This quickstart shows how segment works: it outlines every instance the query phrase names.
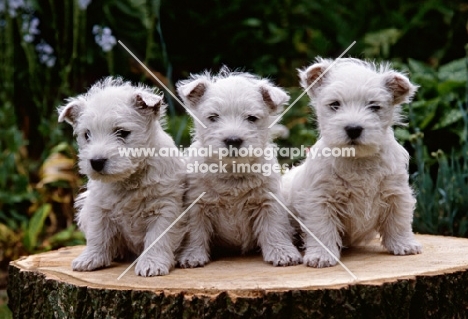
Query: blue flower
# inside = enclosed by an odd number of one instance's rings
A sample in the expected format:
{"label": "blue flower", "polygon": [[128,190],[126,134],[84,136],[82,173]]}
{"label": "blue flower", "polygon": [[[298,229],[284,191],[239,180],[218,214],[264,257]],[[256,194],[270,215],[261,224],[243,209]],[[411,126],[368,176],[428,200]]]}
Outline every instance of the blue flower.
{"label": "blue flower", "polygon": [[103,28],[97,25],[95,25],[92,30],[92,31],[95,36],[95,42],[101,47],[104,52],[108,52],[112,50],[112,49],[116,44],[117,43],[116,39],[112,34],[112,33],[111,29],[107,27],[103,27]]}
{"label": "blue flower", "polygon": [[23,0],[2,0],[0,4],[0,12],[5,12],[7,6],[8,10],[8,14],[13,18],[17,16],[17,12],[21,9],[26,7],[25,1]]}
{"label": "blue flower", "polygon": [[25,42],[30,43],[34,41],[34,36],[40,34],[40,30],[38,28],[39,23],[39,19],[35,17],[32,17],[30,21],[27,15],[23,15],[23,19],[22,30],[25,34],[24,34],[23,38]]}
{"label": "blue flower", "polygon": [[78,0],[78,5],[81,10],[86,10],[89,5],[90,4],[92,0]]}
{"label": "blue flower", "polygon": [[40,63],[44,64],[45,65],[50,68],[54,66],[56,61],[56,57],[53,55],[54,51],[52,47],[44,41],[43,40],[38,44],[36,46],[36,50],[38,53]]}

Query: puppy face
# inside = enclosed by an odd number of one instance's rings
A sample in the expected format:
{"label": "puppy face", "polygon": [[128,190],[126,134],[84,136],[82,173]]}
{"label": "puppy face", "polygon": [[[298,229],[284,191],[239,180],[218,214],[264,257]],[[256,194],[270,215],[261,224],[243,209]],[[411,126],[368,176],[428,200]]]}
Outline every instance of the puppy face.
{"label": "puppy face", "polygon": [[[246,73],[233,73],[224,68],[218,76],[212,76],[205,74],[194,76],[190,79],[178,83],[178,93],[195,116],[203,122],[206,128],[195,122],[194,138],[204,147],[211,147],[215,150],[225,148],[229,149],[252,148],[265,148],[271,140],[271,133],[268,127],[272,116],[280,111],[283,104],[289,100],[289,96],[281,89],[275,86],[268,81]],[[255,158],[239,157],[234,156],[235,152],[231,152],[227,160],[235,160],[239,162],[248,162],[255,161]]]}
{"label": "puppy face", "polygon": [[119,148],[131,147],[136,148],[148,146],[148,142],[156,136],[154,122],[160,117],[162,102],[162,97],[155,94],[148,88],[131,86],[129,82],[124,82],[120,79],[107,78],[95,84],[86,94],[70,99],[68,104],[59,109],[59,121],[65,120],[73,126],[79,149],[79,163],[80,173],[85,174],[92,179],[99,180],[103,182],[116,182],[126,179],[140,168],[144,162],[145,157],[129,156],[121,156]]}
{"label": "puppy face", "polygon": [[[397,72],[390,70],[387,65],[377,66],[373,64],[354,59],[342,59],[332,66],[332,60],[320,60],[315,64],[300,72],[301,85],[305,88],[309,88],[308,93],[312,100],[312,104],[315,109],[322,140],[330,147],[355,147],[357,157],[370,156],[380,151],[381,144],[388,140],[387,134],[390,126],[399,120],[399,104],[409,102],[416,90],[416,86],[412,85],[406,76]],[[325,69],[330,68],[325,74]],[[315,82],[314,86],[308,87]]]}

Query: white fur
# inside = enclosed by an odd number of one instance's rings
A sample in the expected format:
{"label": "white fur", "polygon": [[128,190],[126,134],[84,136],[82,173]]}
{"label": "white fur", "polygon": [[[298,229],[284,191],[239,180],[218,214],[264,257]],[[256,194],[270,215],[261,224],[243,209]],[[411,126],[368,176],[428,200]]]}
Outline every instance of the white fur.
{"label": "white fur", "polygon": [[[320,140],[313,146],[318,149],[338,147],[355,147],[357,157],[308,157],[303,164],[289,171],[283,178],[284,183],[283,190],[289,207],[316,236],[339,258],[341,248],[374,238],[376,232],[380,233],[383,246],[390,252],[397,255],[416,254],[421,253],[421,245],[415,241],[411,226],[415,201],[412,191],[409,185],[407,168],[409,157],[405,149],[395,141],[392,125],[400,119],[399,111],[401,103],[409,102],[417,88],[402,74],[390,69],[388,64],[378,65],[355,59],[341,59],[307,92],[310,97],[315,111],[320,132]],[[305,252],[304,263],[313,267],[322,267],[333,266],[337,262],[305,231]],[[333,61],[325,59],[318,59],[315,64],[299,72],[302,87],[306,88],[317,79]],[[347,133],[345,127],[361,127],[362,131],[359,137],[353,140]],[[377,106],[381,106],[379,110],[373,110]]]}
{"label": "white fur", "polygon": [[[109,266],[114,259],[122,258],[130,254],[141,254],[182,212],[182,201],[185,180],[183,163],[178,159],[163,157],[121,157],[118,151],[118,147],[145,147],[158,149],[162,147],[175,147],[171,137],[163,131],[159,119],[164,115],[164,107],[161,96],[155,94],[152,89],[142,86],[134,86],[117,78],[109,77],[97,83],[85,94],[69,99],[67,104],[59,109],[59,121],[65,120],[73,126],[79,148],[79,163],[80,173],[88,175],[87,191],[79,196],[75,205],[78,211],[77,221],[87,240],[87,246],[83,253],[72,262],[72,269],[78,271],[88,271]],[[182,240],[185,224],[182,220],[160,239],[157,244],[138,261],[135,270],[136,274],[143,276],[166,275],[175,264],[174,253]],[[107,159],[101,171],[92,168],[91,160]],[[119,137],[119,129],[130,132],[126,137]]]}
{"label": "white fur", "polygon": [[[199,202],[189,210],[189,231],[185,244],[177,259],[181,267],[193,267],[202,266],[209,262],[212,246],[232,248],[244,253],[260,247],[265,261],[277,266],[295,265],[302,261],[301,255],[292,243],[291,237],[293,230],[288,220],[287,212],[267,192],[272,192],[281,198],[280,191],[280,175],[276,172],[268,176],[258,173],[232,173],[233,163],[262,164],[277,164],[276,158],[268,161],[263,157],[228,157],[222,159],[221,163],[227,165],[227,173],[189,173],[185,205],[191,204],[202,192],[207,192]],[[272,115],[277,114],[290,97],[282,90],[270,82],[247,73],[234,73],[224,68],[219,75],[213,76],[207,73],[193,76],[189,79],[178,83],[177,88],[179,94],[192,111],[207,127],[206,129],[196,122],[192,147],[198,148],[211,146],[214,150],[227,147],[224,140],[228,138],[238,138],[242,140],[241,148],[250,146],[264,149],[271,145],[271,136],[268,126],[271,122]],[[217,156],[210,157],[187,157],[187,163],[220,163]],[[259,118],[254,122],[247,120],[251,115]]]}

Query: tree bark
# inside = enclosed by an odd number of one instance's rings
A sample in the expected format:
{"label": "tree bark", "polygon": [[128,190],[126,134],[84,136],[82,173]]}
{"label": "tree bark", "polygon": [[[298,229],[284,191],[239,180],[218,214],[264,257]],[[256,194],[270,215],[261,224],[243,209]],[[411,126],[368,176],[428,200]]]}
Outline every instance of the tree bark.
{"label": "tree bark", "polygon": [[424,245],[423,254],[410,256],[394,256],[387,253],[380,245],[377,239],[365,246],[355,247],[344,251],[341,260],[358,279],[356,280],[340,266],[321,269],[315,269],[301,265],[290,267],[274,267],[263,262],[260,256],[223,257],[212,262],[203,268],[191,269],[175,269],[167,276],[146,278],[136,276],[132,269],[119,281],[118,276],[128,267],[129,263],[114,263],[111,267],[91,272],[73,272],[70,263],[82,251],[83,246],[71,247],[22,258],[10,263],[8,282],[9,306],[15,318],[234,318],[242,317],[251,318],[333,318],[465,318],[468,314],[468,239],[422,235],[416,238]]}

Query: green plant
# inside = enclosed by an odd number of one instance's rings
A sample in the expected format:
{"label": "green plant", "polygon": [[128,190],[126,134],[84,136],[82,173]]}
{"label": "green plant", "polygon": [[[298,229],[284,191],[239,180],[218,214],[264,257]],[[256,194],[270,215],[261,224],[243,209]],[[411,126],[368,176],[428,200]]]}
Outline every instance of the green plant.
{"label": "green plant", "polygon": [[466,129],[463,122],[463,114],[467,111],[462,108],[458,107],[458,103],[464,100],[468,73],[465,58],[450,62],[440,67],[436,70],[427,66],[420,62],[410,59],[408,63],[408,68],[411,75],[411,79],[420,86],[416,97],[416,101],[412,103],[413,121],[412,125],[427,133],[431,131],[439,133],[444,130],[455,135],[459,140],[444,146],[450,147],[459,146],[466,141]]}
{"label": "green plant", "polygon": [[[414,150],[414,164],[416,168],[412,178],[417,194],[417,205],[415,217],[415,229],[421,232],[459,236],[468,236],[468,116],[467,112],[468,104],[468,89],[467,85],[468,75],[468,59],[459,59],[442,66],[437,70],[429,68],[421,63],[409,60],[409,68],[413,75],[412,79],[421,86],[417,101],[411,104],[410,113],[410,127],[415,133],[406,135]],[[447,136],[452,138],[447,143]]]}
{"label": "green plant", "polygon": [[[0,71],[4,85],[0,91],[0,221],[0,268],[6,267],[8,261],[23,255],[67,245],[84,243],[83,237],[74,224],[73,199],[82,184],[75,166],[76,155],[71,129],[57,122],[56,108],[63,103],[65,98],[84,92],[89,85],[98,79],[111,74],[119,74],[130,80],[149,82],[152,78],[135,65],[124,50],[116,50],[117,37],[131,47],[136,48],[135,53],[142,56],[143,61],[157,70],[163,81],[171,83],[165,75],[167,60],[163,48],[162,35],[157,33],[159,1],[132,0],[116,1],[107,0],[54,2],[49,0],[33,0],[18,1],[8,0],[0,3]],[[169,131],[182,143],[189,141],[187,118],[175,116],[174,105],[170,103]]]}
{"label": "green plant", "polygon": [[[418,132],[411,137],[413,146],[415,150],[415,160],[417,167],[417,171],[412,175],[413,185],[415,186],[417,194],[417,205],[414,223],[416,231],[427,233],[468,237],[468,144],[465,139],[464,145],[461,150],[456,152],[452,150],[450,158],[441,149],[431,154],[435,161],[434,165],[429,164],[427,150],[423,143],[423,134]],[[465,128],[468,128],[468,117],[465,107],[460,101],[459,106],[463,113]],[[437,166],[436,177],[431,172],[432,166]]]}

